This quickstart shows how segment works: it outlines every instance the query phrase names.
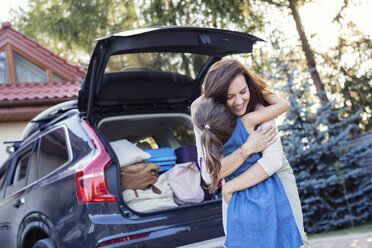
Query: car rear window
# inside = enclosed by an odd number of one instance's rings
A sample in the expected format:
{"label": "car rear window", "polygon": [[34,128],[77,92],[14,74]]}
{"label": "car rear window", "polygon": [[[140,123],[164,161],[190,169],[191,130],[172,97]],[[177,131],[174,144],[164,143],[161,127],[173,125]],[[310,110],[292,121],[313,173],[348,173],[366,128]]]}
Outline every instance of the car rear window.
{"label": "car rear window", "polygon": [[66,134],[64,128],[58,128],[42,136],[40,141],[39,162],[39,178],[43,177],[60,166],[66,163],[69,159],[68,146],[67,147]]}
{"label": "car rear window", "polygon": [[151,53],[143,53],[123,54],[111,56],[105,69],[105,73],[125,71],[137,71],[141,70],[148,71],[163,71],[176,73],[180,74],[185,75],[194,79],[198,74],[202,68],[209,58],[209,56],[196,54],[186,53],[176,53],[155,52]]}
{"label": "car rear window", "polygon": [[6,168],[9,166],[10,162],[8,162],[8,163],[4,165],[4,166],[0,168],[0,199],[4,198],[3,197],[3,191],[5,183],[6,179],[5,181],[7,173],[6,172]]}

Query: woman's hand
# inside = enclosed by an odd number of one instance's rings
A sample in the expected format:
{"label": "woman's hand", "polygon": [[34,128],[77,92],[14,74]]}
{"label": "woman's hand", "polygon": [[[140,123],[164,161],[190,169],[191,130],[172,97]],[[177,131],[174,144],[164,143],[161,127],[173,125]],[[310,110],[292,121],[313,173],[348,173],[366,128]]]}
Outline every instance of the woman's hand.
{"label": "woman's hand", "polygon": [[276,133],[275,127],[269,126],[262,130],[256,130],[250,134],[248,138],[244,144],[241,147],[242,154],[246,157],[247,157],[252,154],[260,152],[264,150],[269,146],[275,142],[276,141],[275,137]]}
{"label": "woman's hand", "polygon": [[225,201],[228,205],[233,195],[234,191],[232,187],[229,187],[232,185],[228,182],[224,184],[222,188],[222,193],[224,201]]}

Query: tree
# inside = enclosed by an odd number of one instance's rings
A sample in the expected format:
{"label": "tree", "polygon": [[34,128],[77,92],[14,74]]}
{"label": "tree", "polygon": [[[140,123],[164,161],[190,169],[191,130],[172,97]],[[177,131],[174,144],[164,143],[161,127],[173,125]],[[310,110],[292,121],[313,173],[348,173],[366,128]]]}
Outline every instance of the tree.
{"label": "tree", "polygon": [[362,108],[362,117],[359,123],[362,131],[372,130],[372,74],[370,60],[372,56],[372,42],[371,37],[363,33],[351,22],[347,22],[340,16],[336,16],[340,35],[338,39],[338,44],[331,48],[326,52],[320,54],[325,61],[324,65],[326,68],[324,76],[325,82],[329,87],[333,95],[340,95],[338,103],[338,107],[343,108],[349,107],[345,115],[350,115]]}
{"label": "tree", "polygon": [[94,47],[94,39],[108,34],[113,33],[127,29],[134,29],[138,23],[133,0],[126,1],[114,0],[99,0],[95,1],[85,0],[29,0],[29,9],[26,11],[21,9],[15,19],[16,27],[30,37],[36,40],[61,56],[77,62],[82,54],[86,58],[85,62],[89,61],[89,57]]}
{"label": "tree", "polygon": [[[241,1],[224,1],[220,2],[214,1],[197,1],[193,0],[183,1],[176,1],[177,5],[173,5],[173,1],[155,0],[151,2],[150,6],[147,10],[147,21],[153,21],[154,24],[168,25],[173,24],[183,25],[188,24],[194,24],[195,20],[189,17],[193,13],[200,13],[200,10],[205,10],[201,12],[203,16],[199,16],[204,23],[198,23],[206,25],[205,21],[210,20],[208,24],[214,27],[226,27],[228,23],[234,23],[237,28],[243,31],[253,31],[257,32],[262,30],[264,26],[264,14],[261,3],[253,0]],[[322,82],[317,69],[314,54],[305,34],[304,28],[302,24],[298,9],[299,0],[278,1],[272,0],[263,1],[282,8],[289,8],[293,16],[307,62],[309,71],[311,75],[319,96],[323,103],[327,103],[328,99]],[[255,20],[254,24],[248,20]],[[193,8],[198,8],[198,12]],[[301,4],[306,3],[303,0]]]}
{"label": "tree", "polygon": [[271,0],[263,0],[266,2],[275,6],[282,8],[286,8],[290,9],[293,18],[296,24],[296,28],[301,42],[302,48],[304,52],[308,67],[308,71],[309,71],[317,91],[317,93],[322,103],[328,103],[328,98],[321,79],[319,73],[317,69],[313,50],[310,45],[306,36],[304,28],[302,24],[301,18],[298,10],[300,5],[303,5],[308,1],[304,0],[277,0],[279,1]]}
{"label": "tree", "polygon": [[[148,25],[160,26],[165,25],[184,25],[201,26],[219,28],[224,28],[241,31],[252,32],[262,31],[264,26],[264,13],[261,7],[251,5],[249,0],[237,1],[232,0],[222,1],[180,0],[152,0],[148,6],[148,7],[141,10],[143,14],[145,21]],[[146,1],[142,1],[139,5],[145,5]]]}
{"label": "tree", "polygon": [[[314,52],[305,33],[298,10],[299,7],[311,1],[305,0],[264,0],[265,2],[283,9],[289,9],[296,24],[296,28],[299,34],[303,50],[307,61],[308,69],[311,75],[322,103],[328,102],[328,97],[325,93],[323,85],[327,85],[328,92],[340,99],[334,106],[334,107],[347,109],[341,114],[346,117],[351,115],[362,108],[362,118],[357,119],[362,131],[372,130],[372,92],[372,76],[370,63],[370,59],[372,55],[372,46],[371,37],[360,32],[355,25],[351,22],[346,23],[344,19],[344,12],[351,6],[356,6],[361,3],[351,0],[343,0],[343,4],[334,18],[334,22],[339,23],[339,40],[338,45],[321,54]],[[355,62],[351,65],[345,62],[349,56],[355,57]],[[320,60],[321,66],[320,68],[322,76],[319,75],[319,68],[316,67]],[[333,121],[337,122],[338,118]]]}
{"label": "tree", "polygon": [[290,94],[289,100],[291,104],[283,125],[278,128],[283,133],[282,140],[284,150],[296,176],[300,196],[304,214],[304,225],[309,233],[316,233],[353,226],[357,224],[369,222],[372,215],[371,211],[372,205],[372,179],[369,175],[364,173],[364,169],[358,164],[358,160],[367,154],[369,147],[365,145],[353,148],[347,147],[347,140],[359,127],[354,123],[359,117],[360,111],[335,123],[333,120],[338,117],[343,110],[333,109],[333,103],[321,104],[317,102],[309,102],[304,95],[308,94],[309,83],[295,84],[294,70],[278,61],[279,66],[282,70],[283,80],[288,81],[284,90]]}
{"label": "tree", "polygon": [[[185,25],[224,28],[251,33],[265,38],[268,42],[262,48],[253,50],[253,55],[243,55],[238,58],[251,64],[252,69],[259,73],[269,70],[268,65],[270,58],[276,56],[277,50],[271,48],[278,47],[286,52],[285,56],[287,60],[294,59],[298,61],[297,65],[303,78],[309,71],[317,90],[318,95],[322,93],[325,86],[331,97],[336,95],[340,100],[337,106],[341,108],[348,106],[352,107],[344,115],[353,113],[360,108],[364,109],[362,114],[363,118],[358,120],[363,130],[372,130],[371,91],[372,93],[370,58],[372,54],[371,38],[362,34],[350,23],[345,23],[343,11],[356,4],[354,0],[343,0],[344,4],[335,19],[340,25],[339,45],[321,54],[311,47],[311,38],[306,35],[298,10],[312,0],[248,0],[234,1],[172,0],[106,0],[89,1],[85,0],[78,1],[70,0],[30,0],[30,8],[26,11],[19,11],[15,27],[59,55],[71,61],[87,63],[94,44],[94,38],[129,29],[151,26],[176,25]],[[270,17],[274,8],[280,10],[283,16],[288,15],[292,16],[299,35],[299,46],[287,43],[286,30],[291,27],[281,27],[271,32],[266,29],[272,25]],[[342,61],[349,55],[356,56],[355,63],[351,66]],[[328,96],[322,95],[322,102],[327,102]],[[299,49],[304,51],[305,59],[301,59],[303,53]],[[306,72],[301,68],[308,68]]]}

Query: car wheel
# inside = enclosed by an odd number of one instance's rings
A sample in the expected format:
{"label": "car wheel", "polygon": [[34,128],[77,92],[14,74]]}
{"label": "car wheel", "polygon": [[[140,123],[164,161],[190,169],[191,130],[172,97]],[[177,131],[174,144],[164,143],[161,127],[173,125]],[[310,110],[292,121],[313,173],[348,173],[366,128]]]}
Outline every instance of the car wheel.
{"label": "car wheel", "polygon": [[44,239],[42,239],[36,242],[33,246],[33,248],[53,248],[55,247],[52,241],[48,238]]}

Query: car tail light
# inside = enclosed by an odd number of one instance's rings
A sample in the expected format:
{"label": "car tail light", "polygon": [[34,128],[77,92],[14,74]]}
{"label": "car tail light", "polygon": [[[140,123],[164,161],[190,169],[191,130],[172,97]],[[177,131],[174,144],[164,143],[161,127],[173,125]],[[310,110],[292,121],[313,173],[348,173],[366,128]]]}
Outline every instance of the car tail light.
{"label": "car tail light", "polygon": [[140,233],[142,234],[133,235],[120,238],[109,240],[101,243],[96,247],[100,247],[104,246],[118,243],[132,240],[148,236],[151,233]]}
{"label": "car tail light", "polygon": [[117,201],[117,197],[109,193],[108,190],[105,177],[105,169],[110,165],[112,161],[110,157],[105,148],[99,139],[97,135],[91,126],[86,121],[81,124],[87,133],[95,147],[95,153],[93,158],[89,165],[88,165],[83,169],[75,174],[75,183],[78,199],[80,203],[95,202],[110,202]]}

